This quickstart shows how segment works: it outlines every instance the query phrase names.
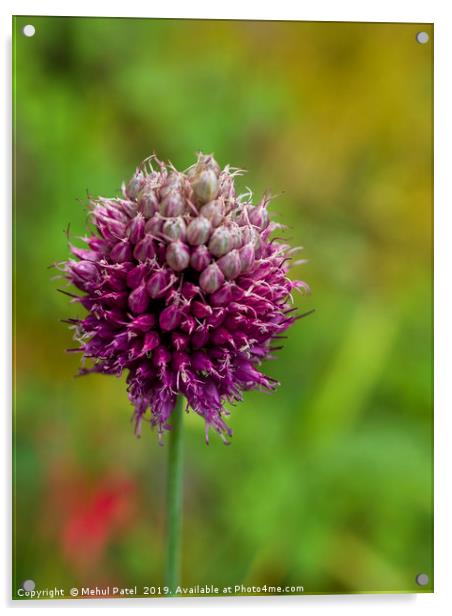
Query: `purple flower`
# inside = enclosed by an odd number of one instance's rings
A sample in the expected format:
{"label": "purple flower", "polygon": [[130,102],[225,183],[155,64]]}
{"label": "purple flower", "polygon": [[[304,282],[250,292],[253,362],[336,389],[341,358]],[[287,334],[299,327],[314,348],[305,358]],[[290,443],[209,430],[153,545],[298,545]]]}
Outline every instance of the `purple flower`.
{"label": "purple flower", "polygon": [[291,263],[290,246],[271,238],[272,232],[281,226],[270,221],[267,208],[269,197],[254,206],[248,194],[236,196],[233,173],[228,166],[221,170],[213,157],[199,154],[197,162],[184,173],[177,172],[171,165],[165,165],[154,156],[143,163],[128,184],[123,185],[123,198],[100,198],[92,202],[92,219],[96,230],[85,240],[89,249],[70,247],[74,257],[64,264],[65,277],[84,294],[74,297],[88,312],[84,319],[71,319],[84,358],[93,362],[80,373],[97,372],[119,376],[126,369],[129,398],[134,407],[135,432],[140,435],[143,419],[158,427],[159,438],[166,428],[178,394],[183,395],[191,408],[205,420],[207,442],[209,428],[215,429],[226,443],[232,432],[224,420],[228,413],[223,403],[242,400],[242,391],[259,388],[273,390],[278,383],[258,370],[261,362],[270,356],[272,341],[280,336],[296,318],[290,302],[292,290],[309,291],[307,283],[289,280],[287,274]]}

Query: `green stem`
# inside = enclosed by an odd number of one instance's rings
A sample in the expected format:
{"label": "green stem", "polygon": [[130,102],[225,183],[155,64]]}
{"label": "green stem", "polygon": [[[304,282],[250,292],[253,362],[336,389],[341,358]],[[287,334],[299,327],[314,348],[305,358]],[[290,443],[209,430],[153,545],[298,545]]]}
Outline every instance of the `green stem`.
{"label": "green stem", "polygon": [[171,418],[172,429],[169,434],[169,443],[167,477],[167,540],[165,585],[169,587],[172,596],[180,582],[181,548],[182,495],[182,442],[183,400],[182,396],[178,396]]}

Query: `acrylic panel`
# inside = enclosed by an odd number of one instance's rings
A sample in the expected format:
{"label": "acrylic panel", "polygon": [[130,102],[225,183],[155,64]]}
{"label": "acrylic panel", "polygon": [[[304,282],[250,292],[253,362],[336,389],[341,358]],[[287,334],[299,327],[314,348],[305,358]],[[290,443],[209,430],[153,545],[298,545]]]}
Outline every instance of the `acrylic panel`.
{"label": "acrylic panel", "polygon": [[433,24],[416,24],[85,18],[18,16],[13,19],[14,176],[13,180],[14,282],[13,595],[15,599],[362,593],[433,592],[433,239],[432,102]]}

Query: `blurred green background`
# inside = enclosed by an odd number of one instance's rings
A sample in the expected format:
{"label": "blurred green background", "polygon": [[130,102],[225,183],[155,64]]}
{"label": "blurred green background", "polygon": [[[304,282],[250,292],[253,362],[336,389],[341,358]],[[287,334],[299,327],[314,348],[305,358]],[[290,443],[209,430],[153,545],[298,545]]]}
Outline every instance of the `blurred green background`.
{"label": "blurred green background", "polygon": [[[124,380],[96,375],[76,379],[80,356],[64,352],[73,345],[70,331],[59,320],[81,313],[58,289],[50,264],[68,258],[66,225],[75,237],[84,235],[87,219],[86,194],[117,195],[121,184],[152,151],[183,169],[193,162],[196,151],[214,152],[218,161],[250,170],[238,186],[250,186],[258,197],[267,188],[280,195],[271,205],[276,219],[288,223],[290,243],[303,246],[308,263],[292,272],[312,285],[312,297],[296,299],[301,309],[317,308],[315,314],[295,323],[277,360],[266,364],[266,371],[282,383],[275,394],[249,393],[232,414],[233,444],[226,448],[215,435],[205,447],[203,421],[192,413],[186,420],[183,567],[183,584],[303,585],[306,593],[403,592],[433,590],[432,463],[432,91],[433,27],[426,24],[312,23],[17,17],[14,25],[15,187],[15,239],[14,594],[23,580],[34,579],[38,586],[163,585],[166,447],[159,447],[156,434],[145,430],[142,439],[134,438]],[[414,578],[421,571],[431,576],[429,585],[420,590]],[[414,37],[420,29],[429,32],[431,42],[420,46]],[[20,31],[27,22],[36,26],[36,36],[26,39]]]}

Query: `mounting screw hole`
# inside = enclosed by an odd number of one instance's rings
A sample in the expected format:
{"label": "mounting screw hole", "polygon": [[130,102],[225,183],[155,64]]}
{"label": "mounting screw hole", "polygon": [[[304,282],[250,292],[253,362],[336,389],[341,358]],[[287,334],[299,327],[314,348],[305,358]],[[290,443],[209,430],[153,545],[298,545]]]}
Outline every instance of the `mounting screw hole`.
{"label": "mounting screw hole", "polygon": [[416,583],[420,586],[424,586],[428,585],[429,581],[429,577],[428,575],[424,573],[421,573],[416,576]]}
{"label": "mounting screw hole", "polygon": [[416,35],[416,39],[419,44],[426,44],[429,40],[429,36],[427,32],[421,31],[423,32],[418,32]]}
{"label": "mounting screw hole", "polygon": [[35,580],[28,579],[23,582],[22,585],[23,590],[30,592],[34,590],[36,585],[34,581]]}
{"label": "mounting screw hole", "polygon": [[25,25],[22,30],[24,36],[29,37],[33,37],[35,34],[36,30],[34,26],[30,24],[26,25]]}

